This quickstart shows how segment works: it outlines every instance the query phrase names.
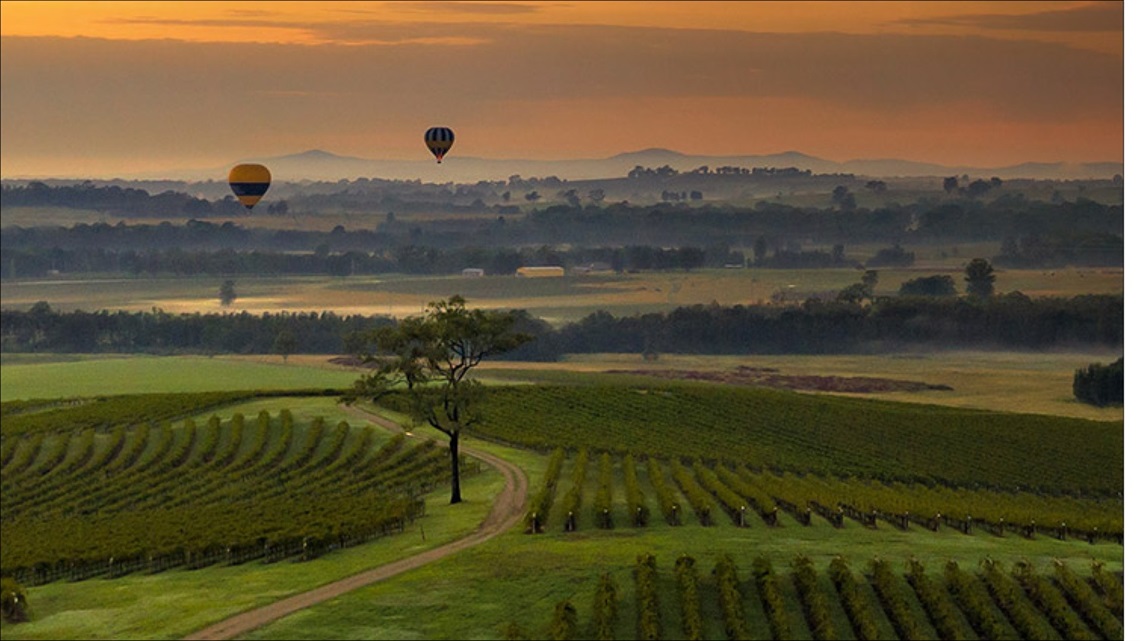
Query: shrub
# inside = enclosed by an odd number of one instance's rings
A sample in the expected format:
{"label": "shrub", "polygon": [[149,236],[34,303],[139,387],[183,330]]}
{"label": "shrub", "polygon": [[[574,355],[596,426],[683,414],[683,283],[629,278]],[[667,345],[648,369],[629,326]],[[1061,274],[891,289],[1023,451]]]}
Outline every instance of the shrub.
{"label": "shrub", "polygon": [[1074,395],[1079,401],[1089,404],[1100,406],[1115,404],[1122,404],[1124,400],[1124,373],[1123,356],[1110,365],[1090,364],[1087,368],[1079,369],[1074,373],[1073,388]]}
{"label": "shrub", "polygon": [[5,576],[0,581],[0,611],[5,622],[12,623],[19,623],[29,621],[31,617],[28,605],[26,591],[23,586],[13,579]]}
{"label": "shrub", "polygon": [[957,291],[952,277],[948,275],[934,275],[936,276],[921,277],[904,282],[899,289],[899,296],[957,296]]}

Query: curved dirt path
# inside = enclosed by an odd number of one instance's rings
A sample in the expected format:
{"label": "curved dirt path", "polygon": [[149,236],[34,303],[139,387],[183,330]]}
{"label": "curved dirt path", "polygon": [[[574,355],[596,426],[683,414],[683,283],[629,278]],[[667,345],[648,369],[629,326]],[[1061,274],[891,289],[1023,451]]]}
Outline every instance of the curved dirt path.
{"label": "curved dirt path", "polygon": [[[485,462],[502,474],[506,480],[505,488],[496,498],[489,514],[473,533],[444,545],[322,586],[236,615],[189,635],[185,639],[230,639],[249,632],[298,611],[351,591],[394,576],[479,544],[513,527],[524,516],[526,509],[527,479],[522,470],[516,466],[488,453],[470,450],[464,453]],[[354,407],[342,406],[345,411],[392,431],[404,432],[404,427]]]}

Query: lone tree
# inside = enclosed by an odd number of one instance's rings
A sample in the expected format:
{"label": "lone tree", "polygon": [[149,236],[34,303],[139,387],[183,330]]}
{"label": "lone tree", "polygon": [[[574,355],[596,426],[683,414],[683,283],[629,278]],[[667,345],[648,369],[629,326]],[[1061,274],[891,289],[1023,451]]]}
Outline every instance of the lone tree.
{"label": "lone tree", "polygon": [[222,306],[229,306],[236,300],[237,296],[235,286],[235,282],[232,280],[225,280],[219,290],[219,299]]}
{"label": "lone tree", "polygon": [[283,362],[287,362],[288,356],[298,350],[298,341],[294,333],[288,329],[284,329],[278,333],[275,339],[273,347],[274,351],[283,356]]}
{"label": "lone tree", "polygon": [[762,263],[767,253],[768,247],[768,242],[765,236],[761,235],[754,240],[753,247],[753,265],[759,267]]}
{"label": "lone tree", "polygon": [[479,420],[478,406],[483,397],[482,385],[467,377],[486,357],[510,351],[533,338],[514,329],[520,318],[520,313],[466,309],[464,297],[453,296],[448,300],[429,303],[425,316],[404,318],[395,326],[379,328],[370,338],[376,352],[362,355],[361,360],[377,369],[356,382],[352,395],[378,401],[385,397],[396,402],[412,416],[413,421],[427,424],[448,436],[451,458],[452,488],[451,504],[461,502],[459,470],[459,439],[462,431]]}
{"label": "lone tree", "polygon": [[987,260],[980,258],[975,258],[966,266],[965,273],[966,288],[967,294],[985,298],[991,297],[994,292],[994,283],[996,279],[993,266]]}

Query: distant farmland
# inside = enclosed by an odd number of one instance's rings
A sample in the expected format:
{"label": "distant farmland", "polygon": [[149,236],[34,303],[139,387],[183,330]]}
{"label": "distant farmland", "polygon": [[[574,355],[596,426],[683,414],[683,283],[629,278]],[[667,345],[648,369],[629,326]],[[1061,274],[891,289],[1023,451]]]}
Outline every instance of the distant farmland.
{"label": "distant farmland", "polygon": [[[237,298],[230,307],[222,307],[217,296],[223,277],[98,278],[88,277],[1,282],[0,291],[6,307],[25,309],[42,300],[57,309],[150,311],[153,307],[172,313],[269,312],[326,310],[342,315],[354,314],[403,316],[422,312],[427,302],[456,294],[463,295],[473,307],[524,309],[557,325],[581,319],[596,310],[606,310],[618,316],[671,310],[679,306],[716,303],[726,305],[764,302],[777,295],[788,300],[802,300],[813,295],[828,296],[860,280],[862,271],[851,269],[700,269],[689,272],[600,273],[554,279],[518,279],[510,275],[479,278],[393,275],[378,277],[236,277]],[[1030,296],[1073,296],[1081,294],[1118,294],[1123,292],[1123,269],[1077,269],[1052,270],[999,270],[995,285],[997,293],[1020,291]],[[962,289],[964,259],[952,257],[933,264],[904,269],[880,269],[876,292],[892,296],[906,280],[937,274],[951,274]]]}

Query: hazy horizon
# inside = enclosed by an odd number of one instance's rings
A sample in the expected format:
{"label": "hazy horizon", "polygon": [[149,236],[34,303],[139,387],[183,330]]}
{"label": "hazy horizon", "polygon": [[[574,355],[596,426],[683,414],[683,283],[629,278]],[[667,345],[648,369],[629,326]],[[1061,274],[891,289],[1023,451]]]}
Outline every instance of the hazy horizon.
{"label": "hazy horizon", "polygon": [[943,176],[950,173],[995,175],[1005,179],[1061,179],[1066,180],[1107,179],[1124,172],[1123,163],[1110,161],[1085,163],[1049,162],[1029,162],[997,167],[927,163],[900,158],[859,158],[840,161],[808,155],[794,150],[773,154],[754,154],[727,156],[688,154],[665,148],[649,148],[598,158],[571,158],[555,160],[501,159],[461,156],[449,157],[444,168],[431,159],[389,159],[339,155],[324,149],[312,149],[276,157],[243,157],[210,167],[169,167],[137,172],[121,172],[102,175],[85,174],[0,175],[2,181],[119,181],[222,182],[233,164],[244,162],[265,163],[277,182],[288,182],[354,180],[360,178],[466,183],[504,180],[512,175],[530,178],[553,176],[566,180],[601,180],[625,177],[636,165],[654,168],[666,165],[683,172],[705,166],[713,168],[723,166],[795,168],[819,174],[850,174],[872,178],[909,178]]}
{"label": "hazy horizon", "polygon": [[0,28],[2,176],[111,176],[220,166],[239,159],[275,157],[316,149],[348,157],[412,162],[431,159],[421,139],[428,126],[448,125],[457,132],[450,158],[561,160],[601,159],[654,147],[700,156],[768,155],[792,151],[837,162],[885,158],[958,166],[998,167],[1030,162],[1124,162],[1124,10],[1118,2],[888,2],[792,3],[776,2],[503,2],[139,3],[2,2]]}

